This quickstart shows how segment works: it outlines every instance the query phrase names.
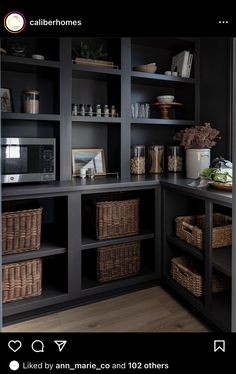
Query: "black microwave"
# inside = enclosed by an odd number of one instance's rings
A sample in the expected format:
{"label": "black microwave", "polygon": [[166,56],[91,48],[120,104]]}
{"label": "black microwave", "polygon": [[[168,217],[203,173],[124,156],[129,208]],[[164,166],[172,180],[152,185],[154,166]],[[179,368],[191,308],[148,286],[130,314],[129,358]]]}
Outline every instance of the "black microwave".
{"label": "black microwave", "polygon": [[24,138],[10,137],[8,138],[2,138],[1,148],[2,168],[2,183],[11,183],[34,182],[39,182],[54,181],[56,178],[56,139],[52,138]]}

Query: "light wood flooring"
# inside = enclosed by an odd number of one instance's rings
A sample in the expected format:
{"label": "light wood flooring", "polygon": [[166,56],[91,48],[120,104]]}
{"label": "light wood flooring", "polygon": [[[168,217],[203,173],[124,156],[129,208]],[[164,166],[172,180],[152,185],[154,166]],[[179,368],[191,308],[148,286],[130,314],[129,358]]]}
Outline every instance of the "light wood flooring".
{"label": "light wood flooring", "polygon": [[159,286],[138,291],[88,305],[78,307],[44,316],[20,323],[8,326],[3,329],[3,332],[206,332],[210,329],[201,322],[190,312],[180,304],[164,290]]}

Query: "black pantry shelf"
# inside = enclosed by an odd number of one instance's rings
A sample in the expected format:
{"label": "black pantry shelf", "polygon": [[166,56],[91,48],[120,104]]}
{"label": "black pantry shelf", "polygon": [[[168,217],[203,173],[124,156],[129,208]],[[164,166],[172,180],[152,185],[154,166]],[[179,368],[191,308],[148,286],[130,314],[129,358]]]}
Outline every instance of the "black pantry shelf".
{"label": "black pantry shelf", "polygon": [[131,120],[131,124],[147,124],[162,125],[166,125],[170,126],[174,125],[183,126],[192,126],[196,123],[192,120],[185,120],[169,119],[165,119],[147,118],[148,119],[140,118],[132,118]]}
{"label": "black pantry shelf", "polygon": [[71,116],[72,123],[73,122],[85,122],[102,123],[119,123],[121,122],[121,118],[119,117],[99,117],[93,116],[95,117],[85,116]]}
{"label": "black pantry shelf", "polygon": [[4,255],[2,258],[2,263],[5,264],[21,261],[30,260],[35,258],[39,258],[53,256],[58,255],[64,253],[66,253],[67,249],[66,248],[45,240],[44,242],[43,240],[40,249],[35,251],[31,251],[14,254],[8,255]]}
{"label": "black pantry shelf", "polygon": [[109,76],[121,76],[121,71],[120,69],[116,69],[104,67],[92,66],[88,66],[73,64],[72,67],[72,73],[74,78],[93,79],[104,79],[104,77]]}
{"label": "black pantry shelf", "polygon": [[31,58],[25,57],[20,57],[8,55],[5,56],[3,55],[1,56],[2,70],[14,71],[31,72],[37,71],[37,69],[44,68],[55,68],[59,69],[60,65],[58,61],[46,60],[39,60]]}
{"label": "black pantry shelf", "polygon": [[82,250],[95,248],[112,245],[120,244],[133,241],[139,240],[143,240],[152,239],[156,236],[154,234],[151,230],[145,229],[143,229],[139,235],[131,236],[124,237],[111,239],[98,241],[87,236],[83,236],[82,239],[82,244],[81,248]]}
{"label": "black pantry shelf", "polygon": [[132,83],[143,84],[151,85],[152,84],[162,86],[162,85],[167,87],[170,86],[176,86],[180,84],[195,84],[195,79],[191,78],[185,78],[170,76],[168,76],[164,74],[157,74],[147,73],[132,71],[131,74],[131,79]]}
{"label": "black pantry shelf", "polygon": [[60,115],[54,114],[37,114],[19,113],[7,112],[3,112],[1,113],[1,117],[2,119],[21,120],[28,120],[47,121],[60,121]]}

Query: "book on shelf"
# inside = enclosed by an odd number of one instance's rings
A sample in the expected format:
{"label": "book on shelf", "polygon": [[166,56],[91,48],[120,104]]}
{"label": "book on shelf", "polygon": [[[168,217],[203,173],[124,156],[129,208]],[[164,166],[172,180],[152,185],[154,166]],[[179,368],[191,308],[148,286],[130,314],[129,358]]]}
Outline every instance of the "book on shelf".
{"label": "book on shelf", "polygon": [[177,70],[178,76],[182,77],[183,78],[189,78],[190,76],[192,63],[193,55],[188,51],[185,50],[183,51],[172,58],[171,70],[172,72],[176,70]]}

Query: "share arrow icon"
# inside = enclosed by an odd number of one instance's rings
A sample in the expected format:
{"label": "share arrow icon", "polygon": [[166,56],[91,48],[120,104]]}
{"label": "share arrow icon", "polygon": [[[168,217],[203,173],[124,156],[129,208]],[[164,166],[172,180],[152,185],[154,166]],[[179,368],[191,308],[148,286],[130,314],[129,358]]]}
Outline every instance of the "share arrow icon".
{"label": "share arrow icon", "polygon": [[64,348],[67,342],[67,340],[54,340],[55,343],[58,347],[60,353]]}

